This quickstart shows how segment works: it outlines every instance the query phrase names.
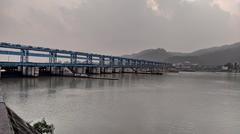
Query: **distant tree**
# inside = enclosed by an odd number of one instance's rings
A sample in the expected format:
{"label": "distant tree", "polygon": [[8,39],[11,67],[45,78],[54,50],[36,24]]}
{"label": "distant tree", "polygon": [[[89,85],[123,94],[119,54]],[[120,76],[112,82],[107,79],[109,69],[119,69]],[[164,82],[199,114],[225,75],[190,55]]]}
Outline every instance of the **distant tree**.
{"label": "distant tree", "polygon": [[238,70],[239,67],[239,63],[238,62],[234,62],[234,69],[237,70]]}
{"label": "distant tree", "polygon": [[42,134],[53,134],[54,133],[54,129],[55,129],[53,124],[47,124],[46,120],[43,118],[42,120],[38,122],[33,124],[33,128]]}

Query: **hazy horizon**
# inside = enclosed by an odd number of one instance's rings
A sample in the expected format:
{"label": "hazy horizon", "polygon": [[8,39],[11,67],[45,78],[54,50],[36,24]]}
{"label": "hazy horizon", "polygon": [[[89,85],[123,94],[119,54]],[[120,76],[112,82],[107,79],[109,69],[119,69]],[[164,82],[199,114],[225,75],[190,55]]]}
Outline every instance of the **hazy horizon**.
{"label": "hazy horizon", "polygon": [[240,0],[147,0],[123,0],[119,1],[107,0],[26,0],[19,1],[11,0],[2,0],[0,3],[0,42],[20,43],[29,45],[80,51],[89,52],[112,55],[121,55],[135,53],[147,49],[163,48],[168,51],[179,52],[190,52],[201,49],[235,43],[240,41]]}

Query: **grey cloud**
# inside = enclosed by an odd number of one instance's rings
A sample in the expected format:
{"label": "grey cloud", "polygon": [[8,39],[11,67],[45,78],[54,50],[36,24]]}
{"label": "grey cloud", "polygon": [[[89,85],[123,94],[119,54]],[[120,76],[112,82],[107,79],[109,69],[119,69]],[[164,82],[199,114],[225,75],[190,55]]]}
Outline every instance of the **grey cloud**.
{"label": "grey cloud", "polygon": [[147,0],[86,0],[82,1],[74,0],[59,0],[44,0],[40,1],[34,0],[25,0],[21,1],[9,0],[2,0],[0,3],[0,40],[3,41],[25,43],[42,46],[56,48],[93,52],[118,55],[134,52],[148,48],[155,48],[160,47],[175,51],[190,51],[195,49],[239,41],[240,33],[240,27],[238,17],[229,15],[225,10],[223,10],[217,6],[211,6],[211,0],[199,0],[189,2],[178,0],[153,0],[158,3],[160,12],[164,11],[164,14],[171,13],[171,19],[164,16],[158,15],[147,5]]}

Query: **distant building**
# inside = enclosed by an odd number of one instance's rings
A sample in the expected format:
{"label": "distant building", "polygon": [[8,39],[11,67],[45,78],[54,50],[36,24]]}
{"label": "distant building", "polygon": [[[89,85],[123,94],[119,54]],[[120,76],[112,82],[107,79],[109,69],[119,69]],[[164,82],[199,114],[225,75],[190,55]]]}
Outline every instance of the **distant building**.
{"label": "distant building", "polygon": [[229,70],[228,66],[222,66],[221,70],[224,71],[228,71]]}
{"label": "distant building", "polygon": [[177,69],[181,71],[196,71],[196,69],[199,65],[195,63],[192,63],[188,61],[186,61],[182,63],[177,63],[172,65]]}

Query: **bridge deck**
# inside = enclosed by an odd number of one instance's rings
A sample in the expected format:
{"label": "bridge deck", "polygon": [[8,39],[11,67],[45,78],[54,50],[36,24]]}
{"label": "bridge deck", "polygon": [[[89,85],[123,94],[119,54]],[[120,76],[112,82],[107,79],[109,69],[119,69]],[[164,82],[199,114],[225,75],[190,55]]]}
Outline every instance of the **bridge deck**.
{"label": "bridge deck", "polygon": [[[46,48],[15,44],[10,43],[0,42],[0,54],[2,55],[6,55],[10,56],[13,55],[21,57],[19,62],[6,62],[0,61],[0,66],[26,66],[47,67],[100,67],[137,67],[141,68],[150,67],[154,67],[156,68],[170,66],[170,64],[162,62],[151,61],[140,59],[136,59],[114,56],[104,55],[89,53],[63,50]],[[29,57],[49,58],[49,59],[48,63],[44,63],[34,62],[29,61]],[[58,63],[57,60],[58,58],[63,59],[61,58],[68,59],[71,61],[68,63]]]}

